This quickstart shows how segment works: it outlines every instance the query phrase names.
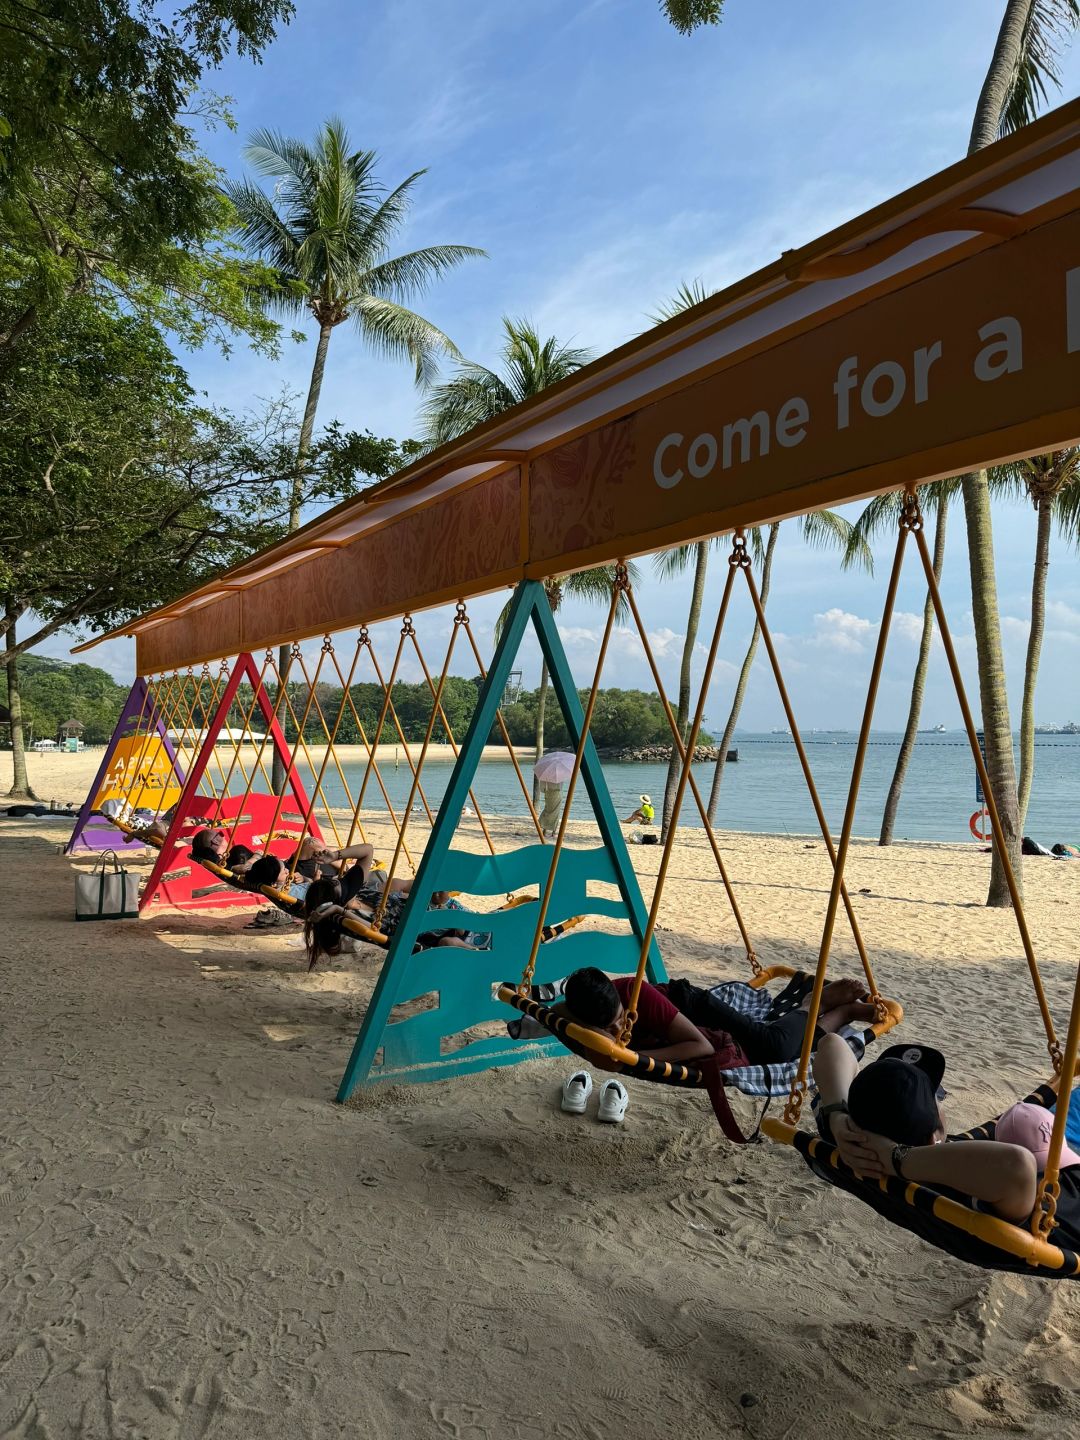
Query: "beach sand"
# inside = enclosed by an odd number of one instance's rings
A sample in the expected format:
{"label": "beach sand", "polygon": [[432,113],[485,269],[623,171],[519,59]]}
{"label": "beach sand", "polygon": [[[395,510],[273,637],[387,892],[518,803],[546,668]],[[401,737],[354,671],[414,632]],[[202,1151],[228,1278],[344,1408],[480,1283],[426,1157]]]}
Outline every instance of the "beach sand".
{"label": "beach sand", "polygon": [[[355,1436],[380,1440],[707,1437],[1066,1435],[1079,1421],[1080,1285],[990,1274],[958,1264],[812,1179],[794,1152],[766,1144],[735,1148],[722,1138],[704,1097],[637,1083],[624,1127],[559,1113],[559,1085],[574,1063],[564,1056],[427,1087],[373,1089],[345,1108],[331,1100],[379,969],[380,953],[366,946],[309,976],[296,932],[247,933],[244,913],[158,913],[140,921],[74,926],[72,863],[57,854],[61,822],[0,820],[5,932],[0,972],[4,1027],[0,1170],[0,1436],[150,1439]],[[1049,1068],[1012,914],[983,908],[989,861],[975,846],[899,845],[886,852],[864,841],[853,846],[848,877],[883,990],[907,1007],[900,1035],[942,1046],[950,1056],[948,1113],[955,1128],[999,1110]],[[728,863],[762,961],[812,967],[827,895],[828,861],[821,840],[724,835]],[[670,972],[703,981],[746,973],[703,834],[687,831],[675,851],[659,936]],[[1025,872],[1031,924],[1061,1031],[1075,970],[1080,865],[1029,860]],[[32,758],[39,793],[78,800],[62,786],[87,756]],[[659,851],[632,849],[648,898]],[[838,928],[837,969],[852,973],[852,939]],[[525,830],[500,821],[494,831],[505,844]],[[479,845],[476,821],[464,822],[462,844]]]}

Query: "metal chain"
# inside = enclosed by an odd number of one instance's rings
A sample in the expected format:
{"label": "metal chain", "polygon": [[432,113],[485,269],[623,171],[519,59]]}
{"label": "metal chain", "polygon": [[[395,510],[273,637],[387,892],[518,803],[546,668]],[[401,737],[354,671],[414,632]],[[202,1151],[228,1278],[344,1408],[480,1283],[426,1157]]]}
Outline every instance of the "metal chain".
{"label": "metal chain", "polygon": [[732,539],[732,549],[727,561],[731,567],[747,570],[751,568],[752,563],[747,546],[745,533],[741,528],[734,532]]}

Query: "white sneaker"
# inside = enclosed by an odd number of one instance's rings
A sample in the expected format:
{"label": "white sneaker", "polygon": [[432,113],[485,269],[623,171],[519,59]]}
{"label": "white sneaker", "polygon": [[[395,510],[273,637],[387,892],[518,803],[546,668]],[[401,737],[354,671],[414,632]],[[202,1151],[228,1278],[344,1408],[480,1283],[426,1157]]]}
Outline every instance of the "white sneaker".
{"label": "white sneaker", "polygon": [[598,1120],[609,1123],[623,1123],[629,1101],[629,1095],[624,1085],[618,1079],[608,1079],[601,1088],[599,1106],[597,1114]]}
{"label": "white sneaker", "polygon": [[586,1070],[577,1070],[566,1080],[562,1088],[561,1110],[569,1113],[583,1114],[593,1089],[593,1080]]}

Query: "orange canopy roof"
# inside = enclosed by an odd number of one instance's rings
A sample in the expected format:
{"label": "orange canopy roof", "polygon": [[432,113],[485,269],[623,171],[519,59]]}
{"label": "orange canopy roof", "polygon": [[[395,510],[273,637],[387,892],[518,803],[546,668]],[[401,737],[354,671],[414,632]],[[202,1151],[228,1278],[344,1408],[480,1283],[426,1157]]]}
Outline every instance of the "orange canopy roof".
{"label": "orange canopy roof", "polygon": [[1074,101],[977,155],[969,157],[599,359],[570,378],[436,451],[187,595],[109,633],[138,637],[138,670],[144,674],[370,622],[512,584],[763,522],[1074,441],[1080,434],[1080,268],[1080,201],[1080,101]]}

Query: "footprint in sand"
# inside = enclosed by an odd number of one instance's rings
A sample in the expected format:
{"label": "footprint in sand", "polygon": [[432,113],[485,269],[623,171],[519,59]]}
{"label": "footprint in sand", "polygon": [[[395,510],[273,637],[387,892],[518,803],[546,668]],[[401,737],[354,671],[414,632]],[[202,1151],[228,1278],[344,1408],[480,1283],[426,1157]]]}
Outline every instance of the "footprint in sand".
{"label": "footprint in sand", "polygon": [[46,1350],[39,1346],[15,1355],[0,1369],[0,1436],[5,1435],[14,1428],[29,1407],[50,1369],[50,1362]]}

